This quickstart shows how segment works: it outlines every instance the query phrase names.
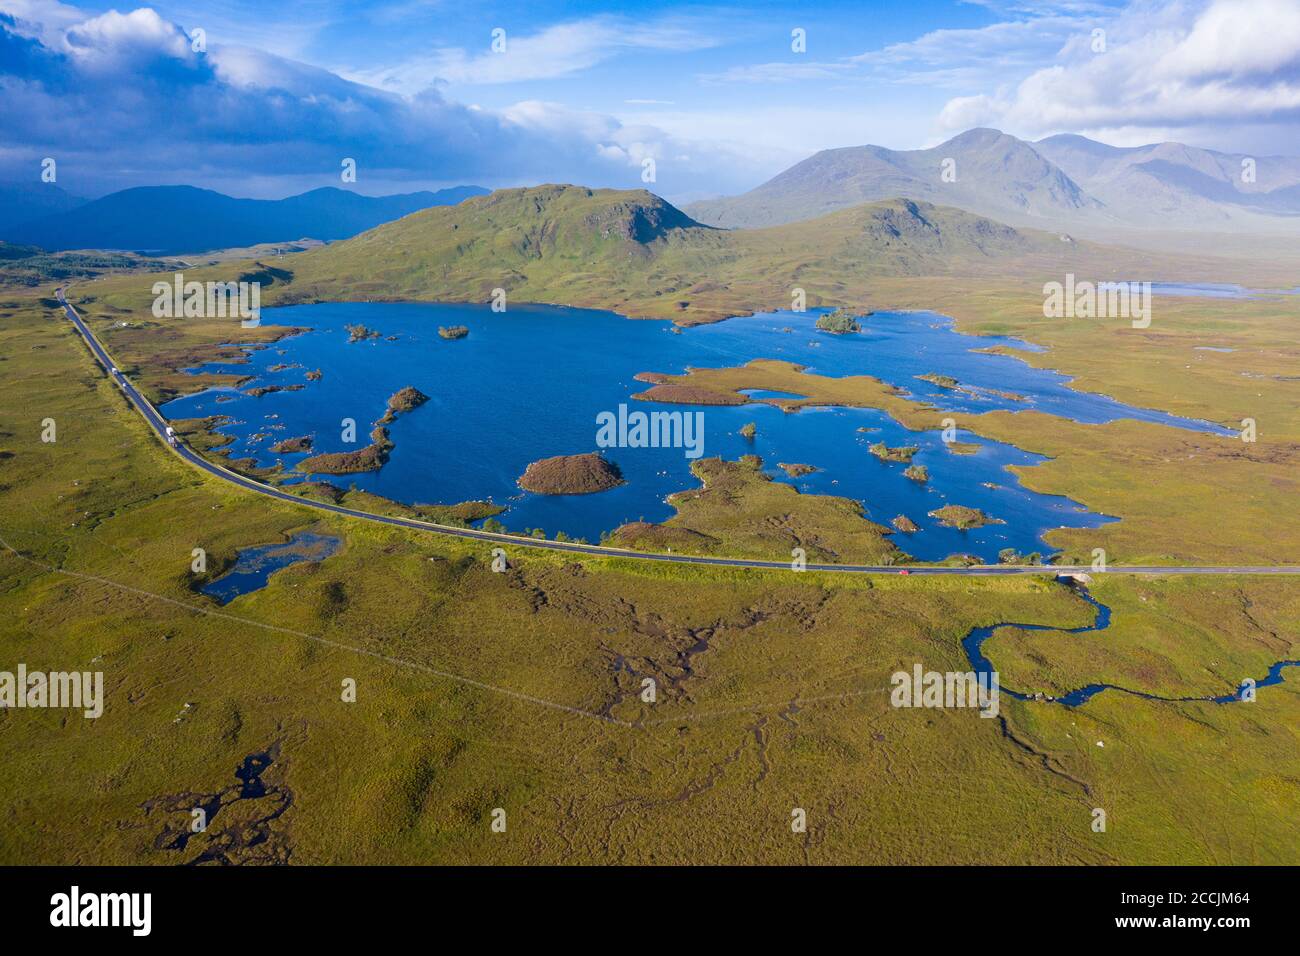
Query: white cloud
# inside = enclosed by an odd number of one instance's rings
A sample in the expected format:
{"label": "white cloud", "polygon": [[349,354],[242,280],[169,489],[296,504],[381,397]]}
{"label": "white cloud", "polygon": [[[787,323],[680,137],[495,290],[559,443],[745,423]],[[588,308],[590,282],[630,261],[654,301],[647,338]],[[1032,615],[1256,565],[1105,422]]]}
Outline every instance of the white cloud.
{"label": "white cloud", "polygon": [[1212,77],[1241,77],[1265,75],[1300,66],[1300,4],[1293,0],[1217,0],[1198,18],[1189,34],[1155,64],[1154,74],[1161,77],[1189,80]]}
{"label": "white cloud", "polygon": [[1060,61],[1035,71],[1011,88],[949,100],[938,119],[945,130],[960,130],[976,124],[996,125],[1029,135],[1066,131],[1100,131],[1141,128],[1179,131],[1217,125],[1221,133],[1236,126],[1275,124],[1292,135],[1300,112],[1300,5],[1294,0],[1168,0],[1137,5],[1105,23],[1105,50],[1094,53],[1086,42],[1071,43],[1061,50]]}
{"label": "white cloud", "polygon": [[978,28],[948,28],[933,30],[913,39],[832,61],[790,60],[735,66],[721,72],[701,75],[700,80],[711,83],[766,83],[857,78],[909,85],[961,86],[1006,75],[1009,70],[1024,72],[1051,60],[1072,39],[1085,36],[1100,6],[1093,3],[1039,3],[1031,9],[1019,4],[1000,4],[992,1],[988,4],[1009,18]]}
{"label": "white cloud", "polygon": [[788,61],[778,61],[758,64],[733,66],[722,72],[701,74],[697,78],[702,82],[713,84],[736,83],[748,83],[753,84],[842,78],[852,73],[853,67],[850,62]]}
{"label": "white cloud", "polygon": [[442,48],[428,55],[377,69],[344,72],[347,76],[377,87],[411,93],[440,82],[455,85],[487,85],[551,79],[581,72],[629,50],[691,52],[716,46],[718,42],[697,21],[675,18],[641,23],[624,17],[600,16],[551,26],[533,35],[515,36],[506,31],[504,52],[491,51],[491,31],[485,31],[482,50],[475,52],[460,48]]}
{"label": "white cloud", "polygon": [[1076,16],[1039,15],[1028,18],[1002,21],[979,28],[934,30],[914,40],[897,43],[853,57],[854,62],[888,72],[896,82],[919,83],[947,86],[983,81],[1006,75],[1008,71],[1022,71],[1036,68],[1052,60],[1062,48],[1087,34],[1093,20]]}
{"label": "white cloud", "polygon": [[[640,187],[640,160],[653,156],[658,164],[659,186],[668,196],[724,188],[731,181],[733,158],[725,149],[685,140],[645,123],[625,123],[607,115],[534,100],[497,111],[456,103],[432,88],[407,96],[354,82],[323,69],[247,47],[210,44],[206,54],[194,53],[183,31],[148,8],[41,25],[22,34],[0,19],[0,129],[5,129],[7,170],[29,170],[42,155],[59,157],[61,179],[83,192],[159,182],[256,183],[265,191],[284,193],[337,180],[341,156],[357,159],[359,188],[475,182],[492,186],[562,180],[598,186]],[[671,31],[645,27],[639,43],[673,44]]]}
{"label": "white cloud", "polygon": [[70,26],[62,35],[62,49],[78,60],[81,69],[103,72],[131,69],[146,61],[161,59],[194,64],[189,38],[177,26],[163,19],[153,9],[141,8],[124,15],[114,10]]}
{"label": "white cloud", "polygon": [[48,45],[60,40],[64,29],[85,19],[84,13],[76,8],[53,0],[0,0],[0,12],[14,17],[17,22],[17,33],[23,36],[39,38]]}

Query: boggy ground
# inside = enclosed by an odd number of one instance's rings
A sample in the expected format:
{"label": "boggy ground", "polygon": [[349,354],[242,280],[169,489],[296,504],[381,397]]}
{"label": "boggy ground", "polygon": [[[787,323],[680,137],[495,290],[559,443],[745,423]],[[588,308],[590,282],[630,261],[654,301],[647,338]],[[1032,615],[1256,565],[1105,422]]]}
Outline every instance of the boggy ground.
{"label": "boggy ground", "polygon": [[[888,676],[898,668],[965,669],[960,639],[972,625],[1012,621],[1079,627],[1093,610],[1050,577],[1006,579],[867,578],[661,566],[520,552],[505,573],[491,572],[489,547],[319,515],[237,490],[189,469],[153,439],[53,309],[10,297],[0,310],[0,537],[24,556],[0,552],[0,667],[104,670],[108,703],[97,722],[61,711],[0,710],[0,804],[3,863],[356,862],[777,862],[1300,863],[1297,681],[1261,690],[1255,704],[1165,704],[1107,692],[1080,709],[1003,700],[1000,721],[966,710],[891,709]],[[1078,640],[1052,632],[999,631],[985,647],[1010,687],[1047,690],[1101,679],[1137,689],[1224,693],[1271,657],[1295,656],[1300,581],[1252,579],[1137,580],[1101,578],[1094,591],[1117,610],[1111,631]],[[222,609],[197,593],[190,552],[203,546],[218,567],[238,550],[307,527],[343,537],[341,552],[318,565],[295,565]],[[171,849],[191,803],[217,808],[207,832]],[[39,440],[44,417],[59,423],[56,443]],[[808,832],[791,832],[792,809],[807,810]],[[656,703],[640,700],[643,676],[656,678]],[[1092,832],[1093,808],[1107,810],[1107,832]],[[506,833],[489,829],[496,807],[507,811]],[[356,680],[356,703],[341,700],[345,678]]]}
{"label": "boggy ground", "polygon": [[[1290,503],[1300,498],[1300,433],[1294,432],[1294,416],[1282,411],[1274,392],[1300,395],[1287,377],[1266,387],[1250,384],[1271,434],[1258,433],[1256,442],[1125,419],[1095,426],[1035,411],[956,413],[905,397],[897,389],[871,376],[826,377],[784,361],[756,360],[739,368],[693,369],[680,376],[656,375],[660,382],[642,394],[646,399],[673,402],[676,388],[727,397],[748,389],[773,390],[803,397],[765,400],[791,410],[814,405],[841,405],[880,408],[911,429],[940,431],[949,420],[961,430],[1047,456],[1044,464],[1010,469],[1033,491],[1067,496],[1094,511],[1122,519],[1099,528],[1050,530],[1045,540],[1063,552],[1062,563],[1091,563],[1093,548],[1104,548],[1111,564],[1300,564],[1300,515]],[[1224,408],[1248,408],[1241,385],[1217,393],[1218,406],[1169,401],[1151,403],[1153,407],[1182,406],[1180,413],[1222,421]],[[1219,354],[1194,352],[1189,335],[1180,346],[1190,355]]]}
{"label": "boggy ground", "polygon": [[743,555],[766,559],[790,560],[794,548],[801,548],[811,563],[892,564],[904,555],[887,537],[892,531],[865,518],[860,501],[834,496],[802,494],[789,484],[774,482],[762,470],[763,462],[758,456],[748,455],[735,463],[713,458],[701,459],[692,464],[692,472],[701,482],[701,487],[676,493],[667,500],[678,513],[659,525],[637,522],[621,526],[609,538],[611,544],[631,549],[728,556]]}

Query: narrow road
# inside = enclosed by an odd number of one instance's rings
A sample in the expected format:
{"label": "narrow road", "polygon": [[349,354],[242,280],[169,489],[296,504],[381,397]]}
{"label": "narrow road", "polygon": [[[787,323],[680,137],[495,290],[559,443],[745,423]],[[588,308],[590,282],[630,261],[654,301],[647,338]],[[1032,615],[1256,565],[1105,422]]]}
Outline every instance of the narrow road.
{"label": "narrow road", "polygon": [[[201,456],[178,439],[174,445],[168,440],[166,420],[113,363],[109,355],[59,288],[55,292],[66,314],[105,371],[166,446],[196,468],[249,491],[293,504],[358,519],[520,548],[530,548],[615,558],[739,568],[791,570],[790,562],[640,552],[599,545],[542,540],[516,535],[443,525],[411,518],[379,515],[306,499],[231,471]],[[1020,566],[1004,565],[964,567],[813,564],[809,563],[806,570],[844,573],[991,576],[1054,573],[1095,573],[1087,566]],[[1300,566],[1108,566],[1106,573],[1150,575],[1187,574],[1300,574]]]}

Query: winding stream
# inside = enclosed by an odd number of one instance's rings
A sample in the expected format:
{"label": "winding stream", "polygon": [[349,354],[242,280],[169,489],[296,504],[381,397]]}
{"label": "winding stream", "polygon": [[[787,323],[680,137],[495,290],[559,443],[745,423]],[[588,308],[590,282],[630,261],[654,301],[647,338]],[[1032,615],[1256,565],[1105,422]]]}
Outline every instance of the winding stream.
{"label": "winding stream", "polygon": [[[1099,633],[1109,629],[1111,622],[1111,610],[1092,596],[1082,584],[1070,584],[1071,588],[1084,600],[1094,607],[1096,614],[1092,624],[1074,628],[1059,628],[1046,625],[1017,622],[1000,622],[991,626],[973,628],[961,641],[973,671],[977,674],[991,675],[996,670],[982,650],[983,643],[1001,627],[1013,627],[1028,631],[1059,631],[1069,634]],[[1111,690],[1150,700],[1166,702],[1210,702],[1223,704],[1242,701],[1243,687],[1230,694],[1219,696],[1165,697],[1146,693],[1111,684],[1097,683],[1078,688],[1058,697],[1022,693],[1003,686],[999,680],[999,691],[1019,700],[1052,702],[1069,707],[1081,706],[1101,692]],[[1300,660],[1282,660],[1273,664],[1265,677],[1255,681],[1256,689],[1281,683],[1285,679],[1281,673],[1286,667],[1300,666]]]}

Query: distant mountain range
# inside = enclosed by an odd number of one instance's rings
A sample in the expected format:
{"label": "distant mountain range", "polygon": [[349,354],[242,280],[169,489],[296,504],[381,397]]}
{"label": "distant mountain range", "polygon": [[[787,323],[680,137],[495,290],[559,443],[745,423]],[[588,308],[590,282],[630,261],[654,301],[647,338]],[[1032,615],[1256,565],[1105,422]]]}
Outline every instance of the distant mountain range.
{"label": "distant mountain range", "polygon": [[1170,143],[1131,148],[1112,147],[1077,135],[1056,136],[1031,143],[993,129],[973,129],[929,150],[896,151],[873,145],[820,151],[744,195],[693,203],[684,210],[700,222],[728,228],[768,226],[814,218],[830,211],[865,202],[904,197],[948,205],[1014,224],[1101,237],[1108,230],[1293,231],[1300,236],[1300,181],[1300,157],[1254,157],[1253,180],[1243,174],[1243,162],[1252,158]]}
{"label": "distant mountain range", "polygon": [[1057,135],[1034,143],[1034,148],[1119,215],[1128,207],[1140,207],[1144,213],[1164,218],[1171,215],[1208,224],[1233,209],[1288,217],[1300,213],[1300,157],[1249,157],[1242,154],[1227,154],[1171,142],[1128,148],[1113,147],[1078,135]]}
{"label": "distant mountain range", "polygon": [[63,212],[84,204],[87,200],[72,195],[56,185],[38,182],[26,183],[0,183],[0,238],[7,238],[12,228],[33,219]]}
{"label": "distant mountain range", "polygon": [[[1267,233],[1281,243],[1300,239],[1300,157],[1247,157],[1168,142],[1122,149],[1076,135],[1058,135],[1031,143],[993,129],[972,129],[930,149],[897,151],[875,145],[821,150],[743,195],[693,203],[680,211],[669,205],[642,208],[638,216],[682,218],[673,228],[758,228],[811,220],[852,206],[899,199],[950,207],[1003,223],[1111,242],[1158,247],[1177,244],[1204,252],[1202,233],[1237,233],[1248,243]],[[477,185],[373,198],[337,188],[322,188],[280,200],[236,199],[214,191],[187,186],[138,187],[85,202],[52,184],[0,185],[0,239],[50,250],[102,249],[181,254],[305,239],[342,240],[430,207],[454,205],[489,192]],[[524,245],[552,241],[552,237],[525,230]],[[621,225],[638,231],[656,228],[655,221],[639,220]]]}
{"label": "distant mountain range", "polygon": [[121,191],[84,204],[51,185],[41,188],[0,188],[0,196],[7,197],[10,189],[30,208],[45,204],[35,217],[22,222],[0,220],[0,239],[34,245],[53,251],[72,249],[114,249],[179,254],[308,238],[334,240],[348,238],[380,224],[432,206],[451,205],[489,191],[479,186],[460,186],[442,190],[372,197],[329,186],[279,200],[236,199],[214,191],[187,186],[138,187]]}

